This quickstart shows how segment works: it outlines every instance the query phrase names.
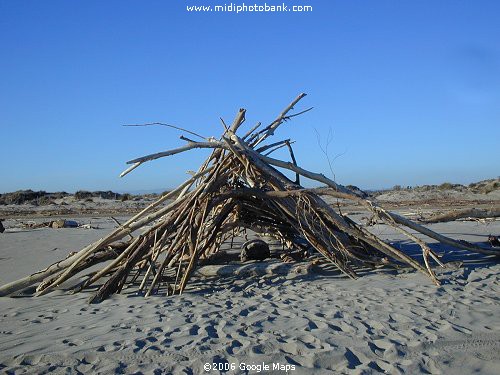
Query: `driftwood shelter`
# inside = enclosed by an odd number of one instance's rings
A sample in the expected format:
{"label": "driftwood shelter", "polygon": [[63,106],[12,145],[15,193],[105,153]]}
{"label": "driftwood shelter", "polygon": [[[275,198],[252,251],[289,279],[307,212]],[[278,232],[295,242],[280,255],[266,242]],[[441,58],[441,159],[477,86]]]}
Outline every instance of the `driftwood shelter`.
{"label": "driftwood shelter", "polygon": [[[223,134],[218,138],[205,138],[186,130],[183,132],[202,138],[199,142],[181,135],[186,144],[179,148],[142,157],[128,162],[131,166],[121,176],[149,161],[201,148],[212,149],[210,156],[190,178],[174,190],[166,194],[103,238],[89,245],[67,258],[22,279],[0,287],[0,296],[10,295],[37,283],[36,295],[43,295],[60,286],[63,282],[100,263],[105,264],[102,268],[87,274],[80,283],[73,287],[74,291],[80,291],[102,280],[106,280],[88,302],[97,303],[122,290],[125,284],[133,285],[146,296],[155,293],[160,284],[167,285],[168,295],[181,294],[200,261],[211,257],[219,251],[221,244],[237,235],[242,228],[269,233],[286,244],[290,252],[299,249],[314,249],[349,278],[357,278],[354,265],[379,266],[393,264],[406,264],[427,275],[435,285],[440,283],[431,267],[431,260],[442,266],[439,256],[432,251],[426,243],[414,235],[414,231],[457,248],[480,253],[498,255],[500,251],[448,238],[403,217],[382,208],[374,202],[320,174],[311,172],[299,166],[295,159],[290,140],[268,142],[280,125],[307,110],[293,114],[289,113],[306,94],[301,94],[267,126],[258,124],[244,133],[245,109],[239,110],[232,124],[226,125],[222,120]],[[321,198],[326,195],[359,203],[373,213],[376,219],[396,229],[422,248],[422,262],[418,261],[392,246],[329,205]],[[300,176],[325,184],[324,188],[307,189],[300,186]],[[268,156],[274,151],[283,147],[288,148],[291,161],[284,161]],[[293,182],[278,169],[292,170],[296,176]],[[132,233],[139,230],[140,234],[130,239]]]}

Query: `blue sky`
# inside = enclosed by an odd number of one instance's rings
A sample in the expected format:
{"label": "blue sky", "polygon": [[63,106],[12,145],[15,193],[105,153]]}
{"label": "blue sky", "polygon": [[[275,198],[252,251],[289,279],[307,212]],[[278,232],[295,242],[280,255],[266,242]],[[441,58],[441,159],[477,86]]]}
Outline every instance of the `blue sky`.
{"label": "blue sky", "polygon": [[[465,183],[500,176],[500,1],[385,1],[283,0],[287,4],[313,5],[312,13],[189,13],[185,5],[223,5],[231,2],[220,0],[117,1],[0,1],[0,192],[22,189],[47,190],[112,189],[117,191],[172,188],[186,178],[185,170],[195,169],[208,153],[200,151],[147,163],[123,179],[117,178],[129,159],[182,145],[178,131],[162,127],[128,128],[120,125],[158,121],[185,127],[207,136],[220,136],[219,116],[230,122],[240,106],[247,109],[246,129],[258,121],[269,123],[300,91],[309,94],[296,109],[314,106],[314,110],[289,122],[276,133],[275,140],[289,137],[296,140],[295,153],[301,166],[333,177],[326,157],[318,145],[317,132],[323,145],[332,134],[328,150],[337,182],[372,188],[445,182]],[[267,4],[282,4],[271,0]]]}

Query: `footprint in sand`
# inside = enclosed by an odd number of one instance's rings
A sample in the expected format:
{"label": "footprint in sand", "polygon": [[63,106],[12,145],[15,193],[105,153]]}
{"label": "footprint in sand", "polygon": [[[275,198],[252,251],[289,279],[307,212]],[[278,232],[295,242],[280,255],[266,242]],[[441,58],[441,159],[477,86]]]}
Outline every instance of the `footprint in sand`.
{"label": "footprint in sand", "polygon": [[21,355],[23,356],[19,357],[21,366],[34,366],[40,363],[42,356],[40,355]]}
{"label": "footprint in sand", "polygon": [[215,328],[214,322],[212,321],[211,320],[205,328],[206,333],[207,331],[208,338],[219,338],[219,336]]}
{"label": "footprint in sand", "polygon": [[357,355],[358,354],[347,348],[346,349],[344,355],[344,356],[348,363],[347,366],[350,369],[354,369],[358,366],[362,365],[362,363]]}
{"label": "footprint in sand", "polygon": [[82,363],[87,364],[95,364],[99,362],[99,359],[97,355],[90,353],[86,354],[85,354],[81,360]]}
{"label": "footprint in sand", "polygon": [[195,324],[195,325],[190,328],[189,330],[189,334],[194,336],[198,336],[199,331],[200,327],[200,326]]}
{"label": "footprint in sand", "polygon": [[134,342],[135,348],[134,346],[133,352],[135,353],[145,348],[148,343],[154,343],[158,341],[158,339],[154,337],[147,337],[144,339],[136,339]]}
{"label": "footprint in sand", "polygon": [[244,344],[237,340],[232,340],[232,341],[228,346],[226,350],[229,355],[235,355],[239,353],[243,348]]}
{"label": "footprint in sand", "polygon": [[83,342],[79,340],[72,341],[67,339],[65,339],[61,342],[64,344],[70,347],[81,345]]}
{"label": "footprint in sand", "polygon": [[318,328],[317,324],[312,321],[312,320],[306,318],[307,320],[307,328],[306,326],[305,331],[311,331],[317,329],[318,329]]}

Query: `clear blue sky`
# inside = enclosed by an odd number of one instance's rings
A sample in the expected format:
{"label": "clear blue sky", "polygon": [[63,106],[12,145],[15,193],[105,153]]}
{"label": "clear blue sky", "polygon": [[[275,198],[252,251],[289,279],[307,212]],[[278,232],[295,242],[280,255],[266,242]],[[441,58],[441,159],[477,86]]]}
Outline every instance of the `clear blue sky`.
{"label": "clear blue sky", "polygon": [[300,92],[308,93],[298,109],[314,106],[314,110],[284,125],[274,138],[295,138],[297,159],[302,166],[331,176],[326,157],[318,147],[315,128],[325,144],[330,128],[333,136],[328,150],[337,182],[372,188],[445,182],[467,183],[500,175],[500,1],[386,1],[282,0],[288,4],[313,5],[312,13],[189,13],[185,5],[223,5],[231,2],[223,0],[99,1],[0,1],[0,192],[31,188],[50,191],[88,189],[132,190],[171,188],[186,178],[185,170],[196,169],[207,153],[200,151],[147,163],[123,179],[117,178],[129,159],[182,145],[179,132],[166,128],[126,128],[121,124],[159,121],[175,124],[209,136],[221,134],[220,116],[230,122],[239,107],[247,108],[247,128],[257,121],[268,123]]}

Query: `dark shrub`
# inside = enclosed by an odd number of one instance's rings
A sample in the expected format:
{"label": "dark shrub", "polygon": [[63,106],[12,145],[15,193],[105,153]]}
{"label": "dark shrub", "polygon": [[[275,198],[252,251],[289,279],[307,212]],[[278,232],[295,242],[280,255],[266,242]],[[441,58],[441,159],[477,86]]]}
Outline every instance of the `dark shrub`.
{"label": "dark shrub", "polygon": [[90,198],[92,197],[92,193],[88,191],[77,191],[74,195],[75,199],[80,200],[87,199],[85,198]]}
{"label": "dark shrub", "polygon": [[121,195],[120,199],[122,202],[132,199],[132,195],[127,193],[122,195]]}

